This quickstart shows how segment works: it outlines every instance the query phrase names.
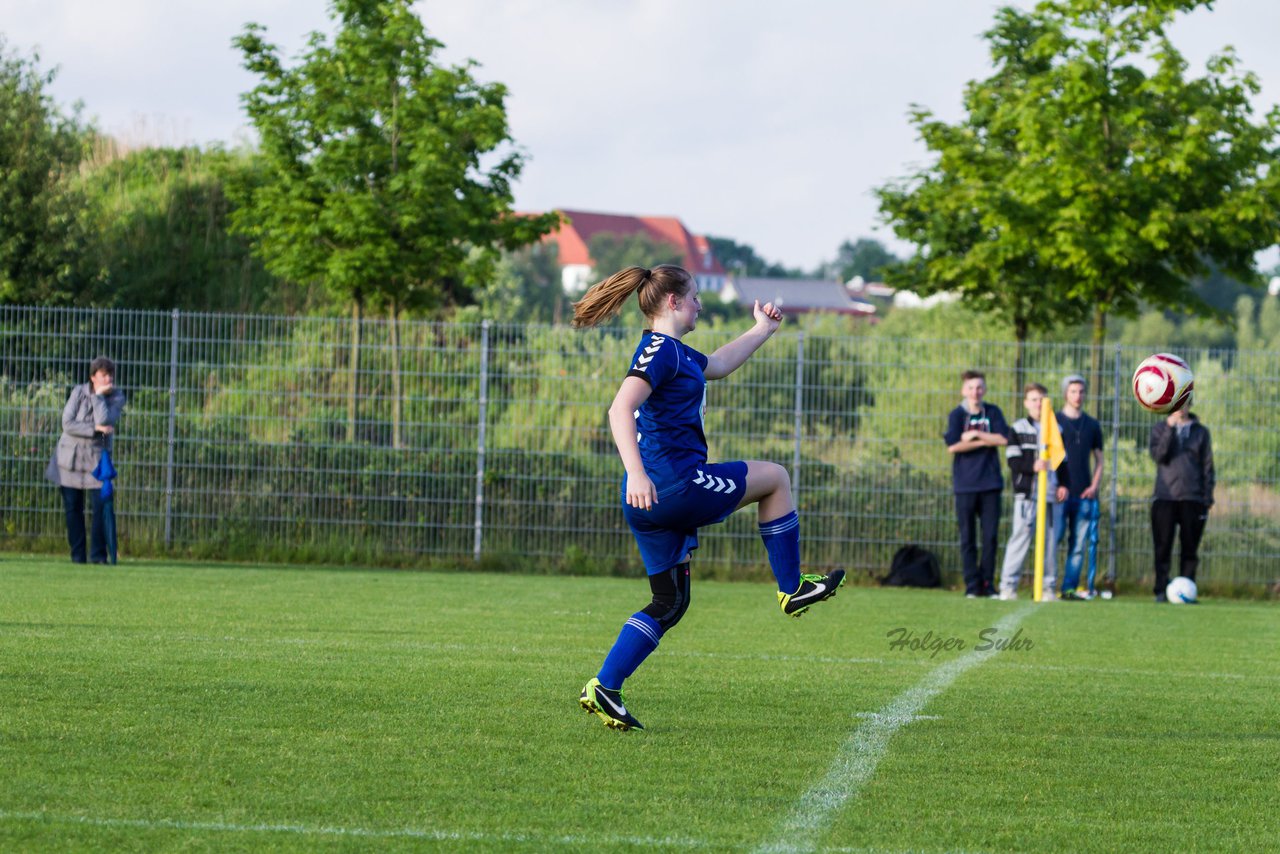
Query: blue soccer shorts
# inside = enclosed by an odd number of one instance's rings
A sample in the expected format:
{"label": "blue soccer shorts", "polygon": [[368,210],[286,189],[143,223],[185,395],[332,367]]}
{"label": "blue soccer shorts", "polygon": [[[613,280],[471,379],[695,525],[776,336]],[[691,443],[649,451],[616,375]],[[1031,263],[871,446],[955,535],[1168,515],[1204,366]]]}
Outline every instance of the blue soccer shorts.
{"label": "blue soccer shorts", "polygon": [[666,571],[680,563],[685,554],[698,547],[698,527],[720,523],[735,510],[745,493],[747,468],[744,461],[700,465],[682,486],[665,495],[647,511],[626,505],[624,484],[622,496],[624,515],[637,543],[647,574],[652,575]]}

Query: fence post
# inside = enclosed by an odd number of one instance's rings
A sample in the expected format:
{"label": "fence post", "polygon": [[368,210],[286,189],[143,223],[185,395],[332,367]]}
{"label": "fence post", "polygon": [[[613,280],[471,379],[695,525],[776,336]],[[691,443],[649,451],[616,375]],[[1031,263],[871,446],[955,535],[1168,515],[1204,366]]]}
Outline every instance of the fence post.
{"label": "fence post", "polygon": [[796,372],[794,414],[794,441],[793,464],[791,473],[793,494],[798,494],[800,486],[802,434],[804,346],[804,331],[799,331],[797,338]]}
{"label": "fence post", "polygon": [[479,405],[477,451],[474,532],[473,559],[478,562],[481,556],[481,550],[483,526],[483,506],[484,496],[483,483],[485,467],[487,407],[487,393],[489,338],[490,321],[486,319],[481,323],[481,353],[478,398]]}
{"label": "fence post", "polygon": [[1111,591],[1114,592],[1117,574],[1116,557],[1117,546],[1116,535],[1118,524],[1118,508],[1119,454],[1118,449],[1120,432],[1119,425],[1123,375],[1121,365],[1122,347],[1118,342],[1115,347],[1113,393],[1112,433],[1111,439],[1112,453],[1112,473],[1110,482],[1109,521],[1109,566],[1106,580]]}
{"label": "fence post", "polygon": [[170,549],[172,542],[172,522],[176,433],[176,416],[178,343],[180,311],[174,307],[171,316],[171,350],[169,388],[169,401],[164,524],[164,543],[166,550]]}

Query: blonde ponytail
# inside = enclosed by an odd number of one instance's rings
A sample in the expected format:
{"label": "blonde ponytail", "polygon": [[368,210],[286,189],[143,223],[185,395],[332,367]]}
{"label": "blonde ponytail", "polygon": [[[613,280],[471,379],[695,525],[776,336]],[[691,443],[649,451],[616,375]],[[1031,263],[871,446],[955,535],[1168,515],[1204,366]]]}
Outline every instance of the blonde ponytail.
{"label": "blonde ponytail", "polygon": [[624,269],[593,285],[578,302],[573,303],[574,313],[572,324],[575,328],[592,327],[599,325],[619,313],[626,299],[645,282],[650,271],[637,266],[632,266]]}
{"label": "blonde ponytail", "polygon": [[685,296],[693,279],[683,268],[673,265],[659,265],[651,270],[637,266],[628,267],[595,284],[575,303],[572,324],[575,328],[598,326],[620,312],[623,305],[632,292],[639,291],[639,305],[646,318],[653,319],[659,315],[667,295]]}

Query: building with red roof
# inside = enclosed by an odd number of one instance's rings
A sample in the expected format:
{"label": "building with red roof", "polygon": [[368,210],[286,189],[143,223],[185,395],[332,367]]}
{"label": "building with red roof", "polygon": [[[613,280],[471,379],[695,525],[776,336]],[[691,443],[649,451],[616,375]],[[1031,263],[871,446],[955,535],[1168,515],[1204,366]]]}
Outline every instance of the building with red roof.
{"label": "building with red roof", "polygon": [[676,217],[622,215],[561,209],[567,221],[561,228],[543,239],[558,247],[558,260],[562,270],[562,283],[567,294],[579,294],[595,281],[615,271],[597,271],[589,250],[592,239],[599,235],[608,234],[624,237],[641,234],[654,241],[674,246],[682,255],[681,265],[694,275],[701,291],[718,293],[725,286],[726,272],[715,257],[705,236],[692,234]]}

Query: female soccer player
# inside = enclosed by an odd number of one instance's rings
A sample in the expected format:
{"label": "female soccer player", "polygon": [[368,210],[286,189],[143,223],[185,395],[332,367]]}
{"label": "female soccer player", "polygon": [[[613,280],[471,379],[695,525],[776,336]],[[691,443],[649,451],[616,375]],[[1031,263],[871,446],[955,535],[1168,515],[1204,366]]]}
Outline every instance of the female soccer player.
{"label": "female soccer player", "polygon": [[708,356],[685,345],[681,339],[695,328],[701,308],[697,284],[686,270],[670,264],[653,268],[629,267],[592,286],[575,306],[574,327],[593,327],[617,314],[633,291],[651,328],[645,331],[608,413],[611,430],[625,469],[621,493],[624,515],[636,539],[652,590],[652,602],[627,620],[597,676],[589,681],[580,695],[580,706],[617,730],[644,729],[623,703],[621,686],[681,618],[689,605],[691,551],[698,547],[698,528],[722,521],[738,508],[757,502],[759,528],[779,590],[778,599],[783,614],[798,617],[812,605],[834,595],[845,578],[843,569],[825,576],[800,574],[799,525],[787,470],[774,463],[757,461],[708,463],[703,426],[706,381],[724,378],[740,367],[778,328],[784,315],[771,304],[754,303],[754,327]]}

